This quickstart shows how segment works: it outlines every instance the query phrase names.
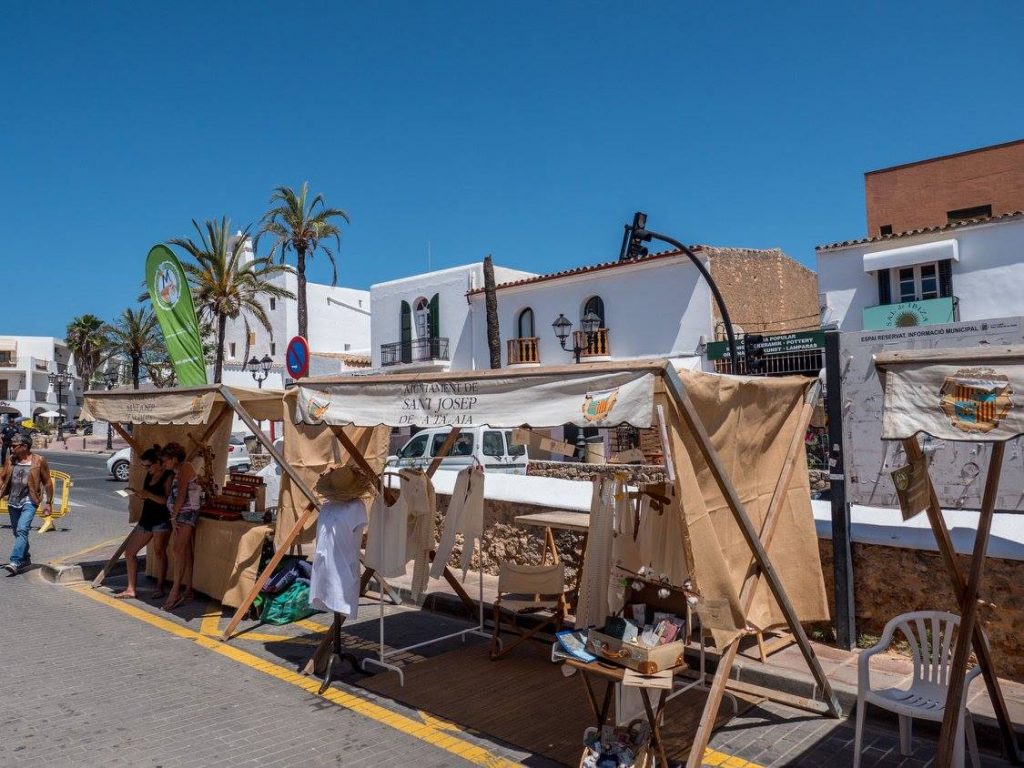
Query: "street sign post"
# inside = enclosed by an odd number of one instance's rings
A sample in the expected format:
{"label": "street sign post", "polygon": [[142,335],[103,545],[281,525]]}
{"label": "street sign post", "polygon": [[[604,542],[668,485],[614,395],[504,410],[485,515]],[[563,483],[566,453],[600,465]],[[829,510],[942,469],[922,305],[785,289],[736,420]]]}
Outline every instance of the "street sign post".
{"label": "street sign post", "polygon": [[286,366],[289,373],[293,379],[298,380],[309,374],[310,355],[308,343],[302,336],[295,336],[290,340],[286,350]]}

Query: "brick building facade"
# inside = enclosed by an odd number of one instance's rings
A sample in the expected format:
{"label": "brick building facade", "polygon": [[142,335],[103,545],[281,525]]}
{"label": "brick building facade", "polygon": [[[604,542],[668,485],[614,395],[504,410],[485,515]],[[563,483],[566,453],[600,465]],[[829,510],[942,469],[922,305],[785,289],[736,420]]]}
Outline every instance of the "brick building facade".
{"label": "brick building facade", "polygon": [[898,233],[925,228],[943,226],[958,220],[983,218],[1024,210],[1024,139],[1012,142],[953,154],[865,173],[868,237]]}
{"label": "brick building facade", "polygon": [[[722,294],[734,325],[750,333],[773,334],[819,328],[820,322],[817,276],[814,272],[791,258],[779,249],[747,249],[701,246],[700,251],[709,256],[711,274]],[[713,314],[716,325],[715,337],[720,339],[725,337],[717,305],[713,305]]]}

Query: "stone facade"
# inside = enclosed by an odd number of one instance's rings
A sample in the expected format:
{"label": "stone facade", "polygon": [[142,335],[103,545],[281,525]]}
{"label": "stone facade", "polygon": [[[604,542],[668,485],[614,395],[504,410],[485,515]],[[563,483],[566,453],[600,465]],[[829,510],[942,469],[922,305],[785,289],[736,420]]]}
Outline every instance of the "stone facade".
{"label": "stone facade", "polygon": [[[902,613],[917,610],[943,610],[960,613],[940,553],[857,543],[852,546],[856,621],[857,632],[862,635],[880,635],[887,621]],[[988,635],[998,676],[1024,682],[1024,562],[989,557],[985,564],[985,575],[980,596],[996,604],[995,609],[982,609],[979,615]],[[833,588],[834,582],[832,544],[831,540],[819,540],[819,547],[831,611],[834,615]],[[968,573],[969,557],[959,556],[962,573]]]}
{"label": "stone facade", "polygon": [[989,205],[993,216],[1024,210],[1024,140],[1022,140],[865,173],[868,237],[884,234],[880,228],[887,226],[895,233],[945,225],[950,222],[947,213]]}
{"label": "stone facade", "polygon": [[[711,274],[721,293],[733,324],[750,333],[769,334],[815,329],[820,325],[817,276],[814,272],[788,256],[780,249],[745,249],[702,246],[700,252],[709,256]],[[713,303],[713,319],[720,324],[721,318],[717,305]],[[716,338],[725,338],[723,329],[719,335],[716,325]]]}
{"label": "stone facade", "polygon": [[646,484],[663,482],[665,477],[664,470],[661,466],[651,465],[640,465],[594,464],[575,462],[531,461],[528,467],[528,475],[580,481],[592,481],[599,477],[610,477],[617,472],[627,472],[629,484]]}

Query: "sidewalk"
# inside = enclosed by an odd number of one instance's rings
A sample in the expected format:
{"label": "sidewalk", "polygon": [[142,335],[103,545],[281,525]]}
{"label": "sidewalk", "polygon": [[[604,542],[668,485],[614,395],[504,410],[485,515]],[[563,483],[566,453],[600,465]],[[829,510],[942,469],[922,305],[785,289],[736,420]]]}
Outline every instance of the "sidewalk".
{"label": "sidewalk", "polygon": [[112,450],[107,450],[106,445],[106,434],[85,436],[80,434],[66,435],[63,443],[57,440],[55,432],[52,436],[45,436],[46,445],[35,447],[39,450],[59,451],[64,450],[69,452],[82,453],[110,454],[127,446],[126,442],[115,433],[112,440]]}

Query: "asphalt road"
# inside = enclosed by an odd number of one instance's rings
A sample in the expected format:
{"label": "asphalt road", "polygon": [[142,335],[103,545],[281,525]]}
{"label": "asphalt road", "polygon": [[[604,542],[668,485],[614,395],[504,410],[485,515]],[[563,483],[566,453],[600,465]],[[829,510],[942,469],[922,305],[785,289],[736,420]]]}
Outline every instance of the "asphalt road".
{"label": "asphalt road", "polygon": [[[56,531],[40,534],[37,530],[42,521],[36,517],[30,537],[31,556],[34,563],[40,564],[59,559],[117,537],[124,537],[129,531],[127,498],[117,494],[127,485],[112,479],[106,469],[106,455],[79,453],[61,450],[38,451],[47,460],[51,468],[71,474],[73,484],[70,494],[71,509],[66,517],[57,520]],[[0,563],[8,560],[13,538],[7,516],[3,514],[0,518]]]}

